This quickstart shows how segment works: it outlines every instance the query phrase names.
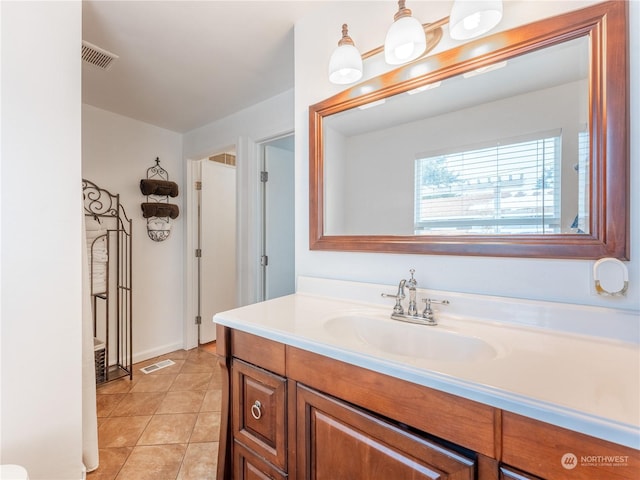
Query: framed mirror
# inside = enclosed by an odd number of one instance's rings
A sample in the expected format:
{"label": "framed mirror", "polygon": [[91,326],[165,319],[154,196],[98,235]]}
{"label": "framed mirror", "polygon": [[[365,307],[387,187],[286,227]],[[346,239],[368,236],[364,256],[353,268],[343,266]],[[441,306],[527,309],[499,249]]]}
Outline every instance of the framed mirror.
{"label": "framed mirror", "polygon": [[433,56],[429,56],[351,88],[310,107],[310,249],[317,250],[592,259],[604,257],[628,258],[628,138],[627,3],[614,0],[493,35]]}

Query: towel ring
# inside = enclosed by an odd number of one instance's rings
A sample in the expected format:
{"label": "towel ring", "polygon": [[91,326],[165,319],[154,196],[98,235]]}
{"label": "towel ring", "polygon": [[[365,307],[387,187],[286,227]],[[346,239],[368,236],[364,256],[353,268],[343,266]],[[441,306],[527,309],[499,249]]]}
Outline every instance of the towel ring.
{"label": "towel ring", "polygon": [[[628,270],[625,264],[619,260],[614,258],[602,258],[594,263],[593,270],[593,274],[595,285],[595,290],[598,295],[616,297],[625,296],[627,292],[629,283],[628,278]],[[613,292],[607,290],[602,287],[599,276],[599,268],[606,263],[613,263],[621,268],[623,277],[623,285],[620,290]]]}

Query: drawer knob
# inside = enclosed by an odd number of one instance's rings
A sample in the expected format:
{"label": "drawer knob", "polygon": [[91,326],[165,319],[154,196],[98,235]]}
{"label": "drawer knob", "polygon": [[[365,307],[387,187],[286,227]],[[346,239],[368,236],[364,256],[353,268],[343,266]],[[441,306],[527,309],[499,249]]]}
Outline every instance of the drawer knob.
{"label": "drawer knob", "polygon": [[261,418],[262,414],[261,408],[262,406],[261,404],[257,399],[254,404],[251,407],[251,415],[252,415],[254,419],[258,420]]}

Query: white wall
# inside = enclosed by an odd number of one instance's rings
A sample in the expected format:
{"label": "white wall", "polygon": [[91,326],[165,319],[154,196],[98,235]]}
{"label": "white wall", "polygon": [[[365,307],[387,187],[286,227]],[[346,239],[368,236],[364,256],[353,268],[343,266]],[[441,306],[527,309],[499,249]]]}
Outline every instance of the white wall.
{"label": "white wall", "polygon": [[[133,344],[134,362],[183,348],[183,287],[184,211],[185,186],[182,156],[182,138],[180,134],[87,105],[82,106],[82,176],[114,194],[118,193],[129,218],[133,220],[132,286],[133,304]],[[180,195],[169,200],[180,207],[180,217],[171,221],[172,227],[171,233],[167,240],[155,243],[147,236],[146,221],[142,215],[140,204],[146,200],[139,188],[140,179],[146,178],[146,170],[154,165],[157,156],[160,160],[160,166],[169,173],[169,179],[179,184]]]}
{"label": "white wall", "polygon": [[[412,268],[416,268],[416,277],[423,288],[561,301],[584,304],[613,306],[640,311],[640,257],[635,247],[640,244],[640,222],[637,217],[640,204],[640,136],[631,134],[631,260],[628,264],[631,290],[625,299],[607,299],[593,294],[591,276],[593,261],[414,255],[310,251],[308,245],[308,107],[339,92],[342,88],[327,81],[327,62],[339,38],[341,24],[348,23],[350,34],[362,53],[382,44],[391,15],[387,2],[341,2],[340,5],[331,4],[298,22],[295,29],[295,86],[296,170],[296,274],[388,284],[394,284]],[[505,18],[497,30],[502,30],[595,3],[580,1],[539,2],[534,1],[513,1],[505,3]],[[630,3],[631,29],[630,36],[631,48],[631,132],[637,132],[640,115],[640,77],[639,72],[640,2],[634,0]],[[415,16],[423,22],[434,21],[447,15],[452,2],[414,2],[411,6]],[[382,67],[373,59],[365,61],[365,79],[381,72]],[[437,48],[443,50],[453,45],[453,41],[445,38]]]}
{"label": "white wall", "polygon": [[1,246],[1,364],[0,389],[2,394],[0,462],[22,464],[27,468],[31,479],[61,480],[80,479],[82,467],[81,340],[81,148],[81,61],[79,53],[81,38],[81,1],[58,2],[1,2],[2,85],[1,126],[2,183]]}
{"label": "white wall", "polygon": [[[238,304],[243,305],[257,301],[259,284],[257,259],[259,254],[258,243],[258,207],[259,169],[257,144],[276,137],[292,133],[294,128],[293,121],[293,91],[289,90],[281,94],[220,120],[186,133],[183,138],[183,156],[187,161],[200,159],[223,150],[232,145],[236,146],[238,234],[238,284],[244,286],[238,293]],[[187,274],[187,281],[192,281],[192,275]]]}

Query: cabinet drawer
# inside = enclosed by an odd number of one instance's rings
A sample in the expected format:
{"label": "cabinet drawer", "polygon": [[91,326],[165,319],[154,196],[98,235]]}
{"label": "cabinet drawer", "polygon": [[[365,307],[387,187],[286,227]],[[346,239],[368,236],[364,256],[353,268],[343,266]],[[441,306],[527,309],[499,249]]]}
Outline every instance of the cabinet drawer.
{"label": "cabinet drawer", "polygon": [[532,419],[508,412],[503,412],[503,453],[502,460],[505,464],[514,465],[538,477],[550,479],[569,478],[577,480],[615,480],[638,480],[640,469],[640,451],[612,443]]}
{"label": "cabinet drawer", "polygon": [[431,480],[447,478],[453,480],[472,480],[476,478],[474,461],[427,439],[423,438],[342,402],[299,385],[297,392],[297,468],[298,478],[311,479],[385,480],[394,479]]}
{"label": "cabinet drawer", "polygon": [[234,438],[265,459],[281,469],[286,470],[287,461],[286,422],[286,379],[234,358],[232,365],[232,421]]}
{"label": "cabinet drawer", "polygon": [[233,478],[236,480],[285,480],[287,475],[262,459],[236,441],[234,444],[234,474]]}

